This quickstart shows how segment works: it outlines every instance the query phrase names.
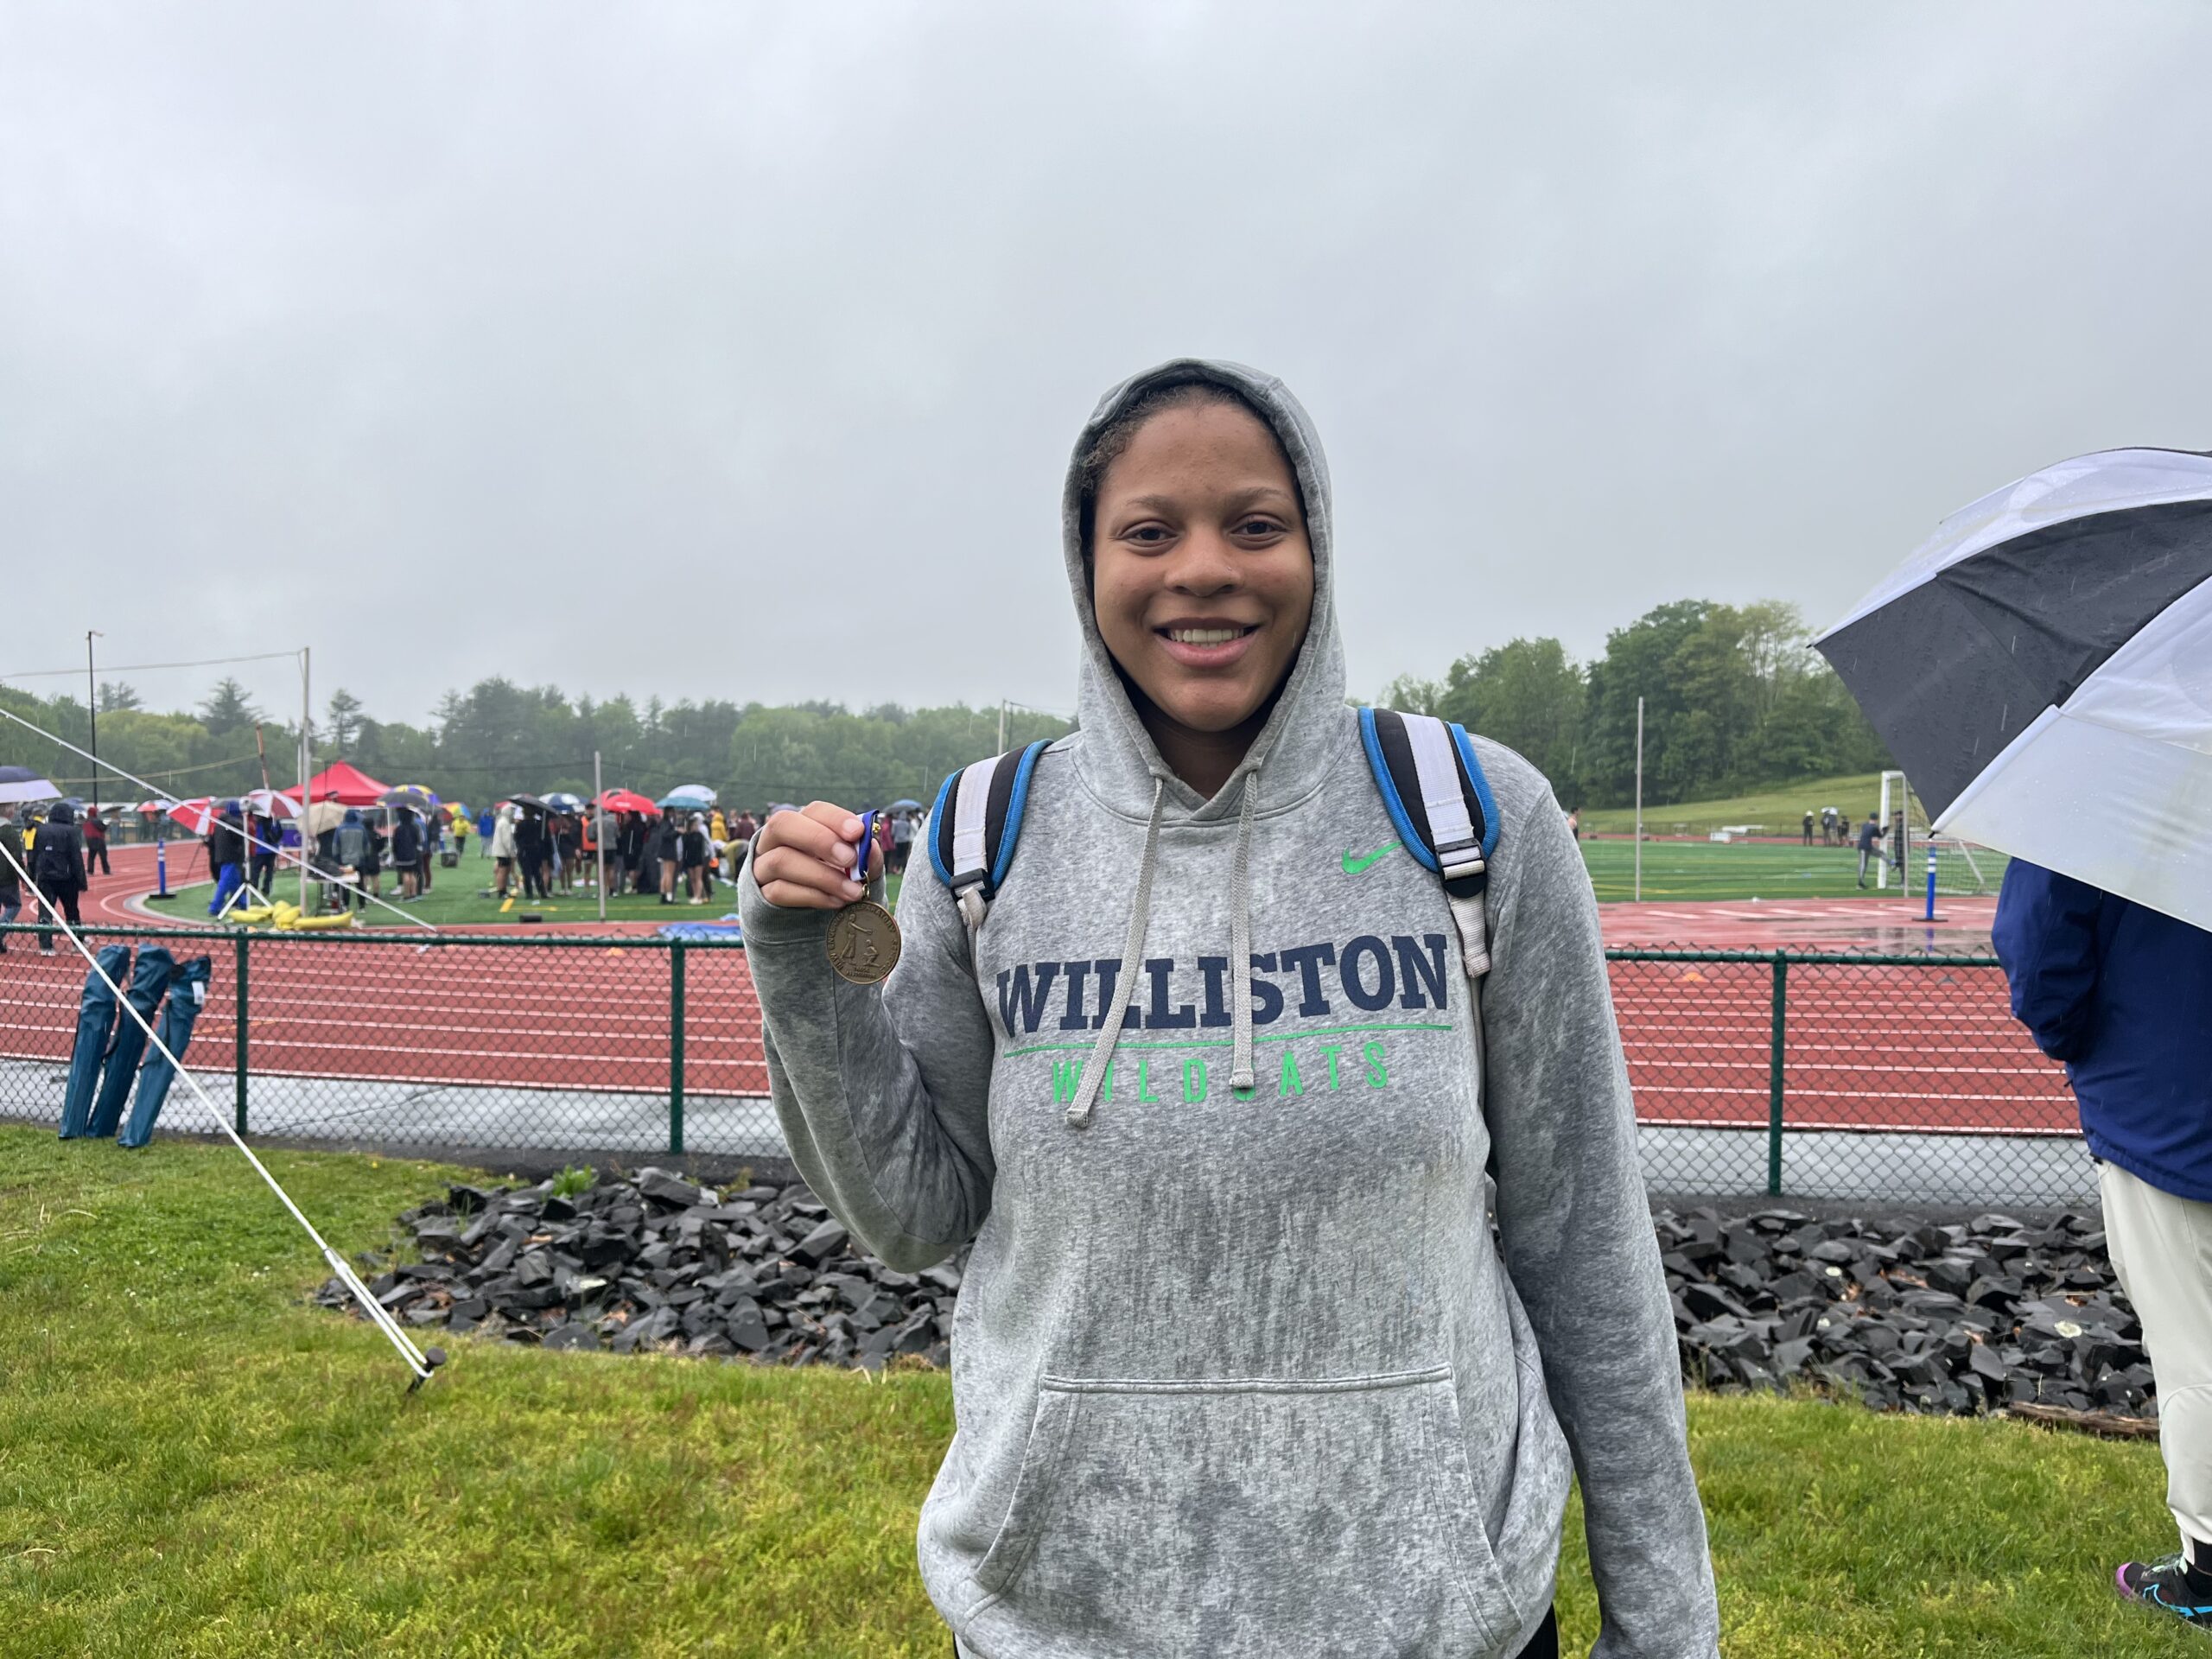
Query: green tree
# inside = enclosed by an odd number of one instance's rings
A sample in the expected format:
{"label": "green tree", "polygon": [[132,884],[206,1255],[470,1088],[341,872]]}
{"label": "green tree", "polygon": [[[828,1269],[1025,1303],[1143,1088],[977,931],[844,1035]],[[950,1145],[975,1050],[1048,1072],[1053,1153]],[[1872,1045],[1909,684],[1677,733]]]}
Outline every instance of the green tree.
{"label": "green tree", "polygon": [[143,707],[142,696],[128,682],[100,682],[97,693],[97,708],[101,714],[137,709]]}
{"label": "green tree", "polygon": [[249,732],[264,720],[263,714],[251,699],[245,688],[234,678],[226,676],[214,686],[200,709],[201,722],[210,735],[219,738],[241,731]]}
{"label": "green tree", "polygon": [[1579,765],[1588,690],[1584,673],[1556,638],[1516,639],[1454,663],[1432,712],[1516,750],[1553,781],[1555,792],[1572,804],[1580,788]]}
{"label": "green tree", "polygon": [[1402,674],[1385,686],[1376,700],[1376,707],[1410,714],[1432,715],[1436,713],[1446,689],[1442,683],[1408,673]]}
{"label": "green tree", "polygon": [[359,734],[365,712],[365,705],[342,686],[333,692],[327,703],[326,720],[330,742],[341,755],[352,747]]}

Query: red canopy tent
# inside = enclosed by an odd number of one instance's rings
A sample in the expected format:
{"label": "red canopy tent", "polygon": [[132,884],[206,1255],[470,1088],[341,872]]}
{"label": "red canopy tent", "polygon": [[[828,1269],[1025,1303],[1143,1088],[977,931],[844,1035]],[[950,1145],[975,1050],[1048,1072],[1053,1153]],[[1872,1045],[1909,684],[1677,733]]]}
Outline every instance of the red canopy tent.
{"label": "red canopy tent", "polygon": [[[378,805],[388,788],[348,763],[339,760],[308,780],[309,802],[334,801],[342,805],[363,807]],[[283,792],[297,798],[301,793],[297,785]]]}

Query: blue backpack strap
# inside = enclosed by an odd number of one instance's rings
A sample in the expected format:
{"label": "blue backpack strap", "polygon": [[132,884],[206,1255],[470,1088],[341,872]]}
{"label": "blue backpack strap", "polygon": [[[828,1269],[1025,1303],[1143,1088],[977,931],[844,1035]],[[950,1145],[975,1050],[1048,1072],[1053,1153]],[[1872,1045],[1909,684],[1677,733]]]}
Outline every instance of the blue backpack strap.
{"label": "blue backpack strap", "polygon": [[930,817],[927,834],[931,861],[955,899],[973,940],[1010,868],[1021,828],[1032,775],[1049,741],[1039,740],[1023,747],[973,763],[947,778],[938,791]]}
{"label": "blue backpack strap", "polygon": [[1490,859],[1495,852],[1499,830],[1498,813],[1471,740],[1462,727],[1434,717],[1367,708],[1359,712],[1362,740],[1376,783],[1395,827],[1412,857],[1440,878],[1459,932],[1464,969],[1470,978],[1479,978],[1490,967],[1484,905]]}

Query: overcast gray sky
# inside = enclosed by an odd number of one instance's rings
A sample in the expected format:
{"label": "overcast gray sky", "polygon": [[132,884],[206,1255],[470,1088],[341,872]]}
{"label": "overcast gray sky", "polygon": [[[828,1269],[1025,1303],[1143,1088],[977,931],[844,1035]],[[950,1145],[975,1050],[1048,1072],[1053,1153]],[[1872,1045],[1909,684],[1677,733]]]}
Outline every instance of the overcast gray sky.
{"label": "overcast gray sky", "polygon": [[[320,695],[343,683],[382,717],[421,720],[442,690],[492,673],[604,695],[1072,703],[1074,629],[1057,556],[1057,491],[1072,433],[1103,386],[1163,356],[1229,355],[1280,372],[1314,412],[1338,483],[1342,602],[1355,690],[1523,634],[1557,633],[1580,655],[1649,605],[1684,595],[1796,600],[1815,621],[1839,613],[1950,509],[2063,454],[2128,442],[2212,447],[2212,8],[2202,4],[1948,6],[1251,4],[144,5],[6,3],[0,10],[0,561],[13,595],[0,672],[70,664],[92,626],[113,663],[313,645]],[[207,673],[132,676],[159,707],[197,701]],[[242,671],[269,702],[294,701],[281,664]]]}

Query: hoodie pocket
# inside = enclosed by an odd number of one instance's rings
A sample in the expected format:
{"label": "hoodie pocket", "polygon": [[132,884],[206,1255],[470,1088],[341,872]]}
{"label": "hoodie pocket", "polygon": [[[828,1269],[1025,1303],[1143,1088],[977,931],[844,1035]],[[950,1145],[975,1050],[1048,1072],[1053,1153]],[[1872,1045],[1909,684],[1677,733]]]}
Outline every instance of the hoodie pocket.
{"label": "hoodie pocket", "polygon": [[1491,1654],[1519,1627],[1519,1614],[1494,1556],[1471,1476],[1449,1368],[1325,1381],[1229,1380],[1205,1382],[1043,1378],[1013,1498],[1003,1523],[976,1568],[976,1631],[1019,1632],[1040,1653],[1058,1653],[1076,1637],[1083,1652],[1277,1656]]}

